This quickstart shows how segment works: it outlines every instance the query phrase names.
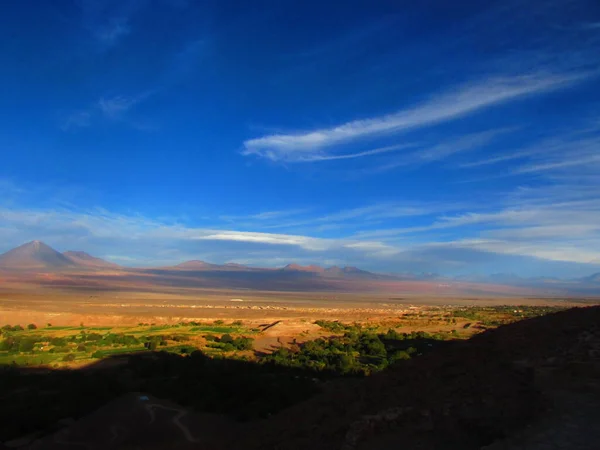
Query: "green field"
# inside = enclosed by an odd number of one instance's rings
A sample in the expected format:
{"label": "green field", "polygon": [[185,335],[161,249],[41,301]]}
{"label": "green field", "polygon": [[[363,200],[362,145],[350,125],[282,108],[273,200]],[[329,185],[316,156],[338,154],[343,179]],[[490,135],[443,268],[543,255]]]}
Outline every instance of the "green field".
{"label": "green field", "polygon": [[[225,324],[220,321],[216,324],[210,323],[185,323],[169,325],[140,324],[136,326],[121,327],[117,326],[53,326],[37,327],[21,325],[6,325],[0,328],[0,365],[39,366],[49,365],[60,366],[83,362],[91,362],[114,355],[154,351],[164,351],[187,355],[197,349],[206,347],[207,335],[212,345],[224,335],[238,339],[256,332],[239,323]],[[232,352],[238,349],[223,345],[219,348],[212,348],[210,352]]]}

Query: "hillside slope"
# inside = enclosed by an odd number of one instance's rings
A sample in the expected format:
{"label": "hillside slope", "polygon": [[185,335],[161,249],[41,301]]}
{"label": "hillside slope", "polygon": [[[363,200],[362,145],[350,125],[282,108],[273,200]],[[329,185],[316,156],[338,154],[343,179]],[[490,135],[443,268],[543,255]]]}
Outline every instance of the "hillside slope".
{"label": "hillside slope", "polygon": [[102,259],[97,257],[92,256],[85,252],[81,251],[68,251],[63,253],[66,257],[73,261],[77,266],[81,267],[94,268],[98,268],[115,269],[120,267],[119,265]]}
{"label": "hillside slope", "polygon": [[[289,409],[257,427],[250,429],[232,444],[231,448],[274,449],[387,449],[400,448],[421,449],[477,449],[496,443],[493,448],[596,448],[598,434],[588,428],[600,418],[600,306],[571,310],[504,326],[404,363],[367,379],[335,385],[328,392]],[[559,436],[567,442],[563,447],[523,446],[527,440],[544,439],[551,445],[553,437]],[[557,428],[557,414],[570,424],[568,429]],[[535,437],[524,427],[529,424],[540,429]],[[580,446],[569,446],[568,442],[580,442]]]}

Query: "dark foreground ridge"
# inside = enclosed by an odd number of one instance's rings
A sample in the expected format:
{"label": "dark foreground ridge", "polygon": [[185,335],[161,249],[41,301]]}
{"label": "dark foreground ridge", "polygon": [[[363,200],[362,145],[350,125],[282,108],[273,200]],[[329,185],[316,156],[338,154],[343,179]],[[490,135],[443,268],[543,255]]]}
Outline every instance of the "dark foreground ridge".
{"label": "dark foreground ridge", "polygon": [[1,372],[2,398],[2,439],[41,430],[37,435],[9,445],[32,449],[86,448],[91,449],[345,449],[511,449],[596,449],[600,434],[600,306],[573,309],[499,327],[467,340],[447,344],[421,357],[399,362],[385,371],[367,378],[341,379],[315,383],[311,372],[286,368],[275,368],[242,361],[212,360],[197,352],[187,357],[161,353],[106,359],[90,368],[73,371],[8,369]]}

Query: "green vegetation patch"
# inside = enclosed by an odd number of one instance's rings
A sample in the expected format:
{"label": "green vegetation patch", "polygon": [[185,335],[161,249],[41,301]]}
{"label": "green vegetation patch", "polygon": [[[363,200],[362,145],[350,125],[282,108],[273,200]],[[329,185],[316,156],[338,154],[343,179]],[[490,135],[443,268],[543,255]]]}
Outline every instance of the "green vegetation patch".
{"label": "green vegetation patch", "polygon": [[446,336],[438,334],[430,334],[425,332],[399,333],[390,328],[387,333],[377,334],[367,331],[354,331],[348,332],[341,336],[322,338],[306,342],[300,345],[293,345],[289,348],[281,347],[270,354],[263,357],[260,362],[301,369],[307,369],[327,375],[365,375],[383,370],[390,365],[402,360],[423,354],[438,346]]}
{"label": "green vegetation patch", "polygon": [[242,331],[240,328],[229,326],[222,326],[206,325],[201,326],[195,326],[189,329],[190,332],[209,332],[222,334],[229,333],[234,333]]}
{"label": "green vegetation patch", "polygon": [[145,352],[149,350],[145,347],[128,347],[126,348],[120,348],[106,349],[98,350],[92,353],[91,357],[95,359],[102,359],[111,356],[132,353]]}

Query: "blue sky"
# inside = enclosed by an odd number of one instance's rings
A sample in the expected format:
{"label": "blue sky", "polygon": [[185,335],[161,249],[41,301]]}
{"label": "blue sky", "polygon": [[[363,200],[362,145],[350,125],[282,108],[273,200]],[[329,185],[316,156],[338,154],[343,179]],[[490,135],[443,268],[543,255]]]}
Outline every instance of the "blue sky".
{"label": "blue sky", "polygon": [[66,1],[54,2],[4,2],[0,7],[0,115],[0,252],[37,238],[60,250],[80,249],[125,265],[162,265],[193,259],[274,267],[290,262],[349,265],[385,272],[427,271],[452,275],[513,272],[528,276],[578,276],[600,272],[600,5],[595,1],[538,1],[524,7],[519,1],[323,2],[302,1],[256,2],[162,0]]}

